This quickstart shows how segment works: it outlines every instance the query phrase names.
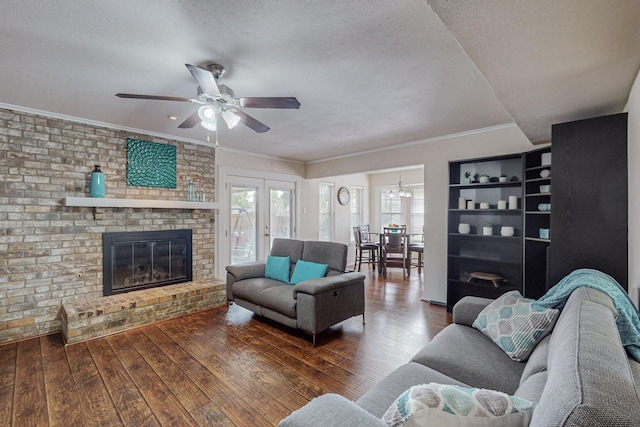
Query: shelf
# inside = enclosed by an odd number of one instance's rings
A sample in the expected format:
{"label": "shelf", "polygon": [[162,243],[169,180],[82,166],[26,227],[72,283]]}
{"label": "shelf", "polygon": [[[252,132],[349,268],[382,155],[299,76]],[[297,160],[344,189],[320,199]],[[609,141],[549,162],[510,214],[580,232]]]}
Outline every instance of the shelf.
{"label": "shelf", "polygon": [[550,243],[552,241],[549,239],[545,239],[534,237],[525,237],[526,242],[527,241],[542,242],[546,243]]}
{"label": "shelf", "polygon": [[453,233],[449,233],[450,236],[454,236],[464,238],[479,238],[494,239],[517,240],[521,239],[521,236],[504,236],[497,234],[490,235],[476,234],[465,234],[454,232]]}
{"label": "shelf", "polygon": [[551,195],[550,191],[545,193],[531,193],[525,194],[525,197],[540,197],[545,196],[547,197]]}
{"label": "shelf", "polygon": [[526,171],[533,171],[547,169],[551,169],[551,164],[547,164],[549,165],[543,165],[531,167],[526,169]]}
{"label": "shelf", "polygon": [[514,214],[518,215],[521,214],[521,209],[449,209],[449,211],[453,213],[478,214]]}
{"label": "shelf", "polygon": [[521,260],[508,260],[491,258],[474,256],[466,256],[450,254],[448,258],[463,260],[467,260],[476,262],[479,261],[489,263],[496,263],[504,265],[510,264],[518,266],[521,264]]}
{"label": "shelf", "polygon": [[175,209],[198,210],[198,209],[207,210],[219,209],[221,204],[214,202],[195,202],[168,200],[142,199],[95,198],[89,197],[66,197],[61,200],[64,206],[82,207],[119,208],[154,208]]}
{"label": "shelf", "polygon": [[482,281],[475,281],[469,282],[461,279],[449,278],[447,281],[454,285],[476,286],[484,288],[496,289],[517,290],[519,286],[503,280],[500,282],[501,286],[495,287],[489,280],[485,283]]}
{"label": "shelf", "polygon": [[495,188],[518,187],[522,186],[522,181],[509,181],[505,182],[496,182],[482,183],[460,184],[450,184],[450,188],[467,189],[490,188]]}
{"label": "shelf", "polygon": [[526,211],[525,214],[530,215],[550,215],[551,213],[551,211]]}

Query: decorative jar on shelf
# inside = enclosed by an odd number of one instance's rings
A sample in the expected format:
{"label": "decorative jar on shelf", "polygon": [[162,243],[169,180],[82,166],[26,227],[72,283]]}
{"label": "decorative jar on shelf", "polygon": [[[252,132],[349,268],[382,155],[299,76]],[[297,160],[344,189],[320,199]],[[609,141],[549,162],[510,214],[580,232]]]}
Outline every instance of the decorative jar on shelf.
{"label": "decorative jar on shelf", "polygon": [[482,183],[488,183],[489,181],[489,176],[487,175],[481,175],[479,178],[479,182]]}
{"label": "decorative jar on shelf", "polygon": [[458,227],[458,232],[461,234],[469,234],[470,232],[470,224],[466,223],[460,223]]}
{"label": "decorative jar on shelf", "polygon": [[90,196],[96,198],[103,198],[105,195],[105,182],[104,173],[100,169],[101,165],[94,165],[94,169],[91,174],[90,187]]}
{"label": "decorative jar on shelf", "polygon": [[509,237],[514,236],[515,232],[514,227],[510,226],[502,226],[501,229],[501,235],[507,237]]}

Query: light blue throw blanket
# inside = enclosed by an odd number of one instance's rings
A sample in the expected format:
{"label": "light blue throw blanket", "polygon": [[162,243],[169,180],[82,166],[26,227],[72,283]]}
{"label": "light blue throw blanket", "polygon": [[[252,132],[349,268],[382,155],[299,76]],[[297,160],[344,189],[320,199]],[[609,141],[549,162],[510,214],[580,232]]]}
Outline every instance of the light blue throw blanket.
{"label": "light blue throw blanket", "polygon": [[626,292],[614,278],[600,271],[591,269],[578,269],[566,276],[536,302],[547,307],[562,309],[573,290],[579,287],[584,286],[596,289],[608,295],[612,300],[619,315],[616,320],[622,343],[630,355],[636,360],[640,362],[640,319],[639,314]]}

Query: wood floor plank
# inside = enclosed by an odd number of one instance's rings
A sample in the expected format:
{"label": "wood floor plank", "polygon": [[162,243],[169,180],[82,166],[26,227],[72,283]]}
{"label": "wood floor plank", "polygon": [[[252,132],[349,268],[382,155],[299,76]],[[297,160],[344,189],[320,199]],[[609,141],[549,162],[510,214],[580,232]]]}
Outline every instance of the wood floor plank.
{"label": "wood floor plank", "polygon": [[105,338],[88,341],[87,346],[92,356],[98,370],[118,412],[122,421],[126,425],[134,425],[159,426],[160,424],[153,413],[151,409],[138,389],[130,386],[132,379]]}
{"label": "wood floor plank", "polygon": [[282,403],[288,408],[293,411],[305,405],[310,401],[295,390],[292,391],[283,396],[278,400]]}
{"label": "wood floor plank", "polygon": [[67,358],[73,378],[77,388],[82,391],[79,393],[82,404],[84,417],[88,424],[95,424],[103,426],[122,426],[123,424],[104,382],[87,346],[85,343],[77,343],[65,347]]}
{"label": "wood floor plank", "polygon": [[116,334],[106,338],[134,382],[161,425],[166,426],[172,426],[176,425],[185,426],[197,425],[197,423],[190,415],[173,393],[136,350],[133,345],[124,334]]}
{"label": "wood floor plank", "polygon": [[281,404],[270,394],[271,390],[266,387],[264,383],[256,382],[256,379],[246,372],[251,362],[244,359],[239,353],[243,348],[236,348],[233,354],[226,348],[222,349],[218,347],[218,351],[213,350],[216,341],[204,334],[184,336],[184,332],[180,331],[180,327],[177,322],[167,323],[162,323],[162,330],[170,336],[175,335],[179,336],[181,341],[185,341],[185,348],[212,372],[228,384],[234,387],[253,404],[254,410],[259,413],[272,423],[277,422],[289,413],[288,409]]}
{"label": "wood floor plank", "polygon": [[43,336],[40,340],[43,357],[43,366],[49,425],[54,426],[82,426],[87,424],[81,408],[79,394],[68,364],[61,334]]}
{"label": "wood floor plank", "polygon": [[17,359],[17,343],[12,343],[0,346],[0,402],[7,402],[4,404],[0,405],[0,425],[11,425],[12,420],[13,400]]}
{"label": "wood floor plank", "polygon": [[181,369],[168,358],[140,329],[129,331],[124,334],[144,358],[154,371],[172,391],[187,411],[192,412],[199,408],[205,407],[209,403],[209,399],[203,391],[198,388]]}
{"label": "wood floor plank", "polygon": [[13,412],[12,421],[14,425],[32,425],[36,426],[48,424],[47,406],[41,348],[39,339],[20,341],[17,346],[16,369],[15,377],[16,385],[13,398]]}
{"label": "wood floor plank", "polygon": [[[154,324],[143,329],[144,333],[175,363],[181,366],[183,370],[211,400],[214,407],[219,409],[234,424],[241,426],[246,423],[247,415],[251,414],[253,406],[251,402],[245,401],[244,397],[237,394],[235,390],[210,371],[179,344],[170,338]],[[270,425],[267,421],[259,414],[253,414],[257,425]],[[201,420],[197,416],[193,416],[197,421]],[[213,413],[214,409],[209,410]]]}

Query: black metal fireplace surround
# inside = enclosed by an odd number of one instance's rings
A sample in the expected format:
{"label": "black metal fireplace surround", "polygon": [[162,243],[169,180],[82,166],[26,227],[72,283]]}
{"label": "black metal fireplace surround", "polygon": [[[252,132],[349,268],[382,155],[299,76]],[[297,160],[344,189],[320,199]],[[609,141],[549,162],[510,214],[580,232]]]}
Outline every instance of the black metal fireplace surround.
{"label": "black metal fireplace surround", "polygon": [[141,232],[112,232],[103,234],[103,295],[105,296],[149,288],[192,281],[192,229],[187,229],[174,230],[151,231]]}

